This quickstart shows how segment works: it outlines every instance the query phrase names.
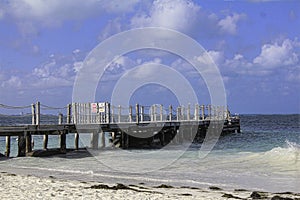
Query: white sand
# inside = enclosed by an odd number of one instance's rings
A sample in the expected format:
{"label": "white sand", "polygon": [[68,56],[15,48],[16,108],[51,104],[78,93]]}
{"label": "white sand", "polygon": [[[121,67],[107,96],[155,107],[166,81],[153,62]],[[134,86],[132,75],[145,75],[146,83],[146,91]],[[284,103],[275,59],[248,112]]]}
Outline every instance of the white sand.
{"label": "white sand", "polygon": [[[39,177],[18,175],[2,172],[0,175],[0,199],[79,199],[129,199],[127,200],[146,199],[195,199],[199,200],[204,199],[229,199],[226,197],[221,197],[225,194],[231,194],[237,197],[250,199],[251,191],[241,191],[243,192],[218,190],[190,188],[158,188],[151,186],[142,185],[132,186],[128,186],[130,189],[120,189],[116,190],[110,189],[98,189],[90,188],[93,186],[102,184],[104,183],[88,182],[89,183],[83,182],[67,180],[61,180],[54,178],[43,178]],[[295,194],[279,194],[283,197],[296,197],[300,198],[300,196]],[[264,193],[269,199],[276,194]],[[114,185],[107,185],[111,187]]]}

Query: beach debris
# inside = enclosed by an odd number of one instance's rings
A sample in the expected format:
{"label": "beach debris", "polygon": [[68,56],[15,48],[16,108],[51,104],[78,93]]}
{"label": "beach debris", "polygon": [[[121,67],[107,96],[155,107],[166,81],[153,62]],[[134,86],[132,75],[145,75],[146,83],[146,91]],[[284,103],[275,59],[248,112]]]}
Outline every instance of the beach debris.
{"label": "beach debris", "polygon": [[250,196],[252,199],[263,199],[267,197],[263,194],[266,192],[261,192],[253,191]]}
{"label": "beach debris", "polygon": [[277,195],[275,196],[274,196],[270,199],[273,200],[293,200],[293,198],[286,197],[282,197]]}
{"label": "beach debris", "polygon": [[90,188],[93,189],[98,189],[115,190],[131,190],[137,192],[143,192],[155,194],[163,194],[163,193],[155,191],[147,190],[140,190],[126,186],[126,185],[118,183],[116,186],[109,186],[105,184],[92,185]]}
{"label": "beach debris", "polygon": [[209,189],[212,190],[223,190],[221,188],[214,186],[210,186]]}
{"label": "beach debris", "polygon": [[238,192],[247,192],[249,190],[243,189],[236,189],[233,191]]}
{"label": "beach debris", "polygon": [[226,193],[222,195],[222,197],[227,198],[241,199],[242,199],[242,198],[235,196],[231,194]]}
{"label": "beach debris", "polygon": [[192,196],[192,194],[186,193],[184,193],[179,195],[183,196]]}
{"label": "beach debris", "polygon": [[175,188],[173,186],[164,184],[162,184],[156,187],[157,188]]}
{"label": "beach debris", "polygon": [[116,186],[111,186],[111,187],[105,184],[93,185],[89,188],[93,189],[108,189],[112,190],[127,189],[131,190],[133,189],[123,184],[118,183]]}

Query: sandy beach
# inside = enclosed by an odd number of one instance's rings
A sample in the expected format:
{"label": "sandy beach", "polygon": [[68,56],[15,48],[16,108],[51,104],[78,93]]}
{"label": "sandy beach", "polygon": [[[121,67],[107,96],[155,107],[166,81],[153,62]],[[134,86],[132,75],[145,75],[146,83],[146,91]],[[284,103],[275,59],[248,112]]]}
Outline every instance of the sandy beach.
{"label": "sandy beach", "polygon": [[282,199],[300,199],[300,194],[290,193],[280,193],[276,194],[272,193],[248,191],[239,189],[230,191],[215,187],[206,188],[180,187],[174,187],[170,185],[166,185],[150,186],[140,183],[137,185],[124,185],[120,183],[112,184],[108,184],[97,182],[83,182],[71,180],[64,180],[49,176],[48,178],[42,177],[18,175],[13,173],[1,172],[0,177],[0,189],[1,199],[81,199],[152,199],[198,199],[196,200],[205,199],[270,199],[275,200]]}

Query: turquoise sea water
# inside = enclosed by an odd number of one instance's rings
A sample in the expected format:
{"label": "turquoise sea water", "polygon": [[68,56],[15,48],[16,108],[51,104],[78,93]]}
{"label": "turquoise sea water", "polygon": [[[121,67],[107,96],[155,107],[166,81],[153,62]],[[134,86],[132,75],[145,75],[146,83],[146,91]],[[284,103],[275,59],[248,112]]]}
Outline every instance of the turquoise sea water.
{"label": "turquoise sea water", "polygon": [[[6,171],[43,176],[54,176],[59,178],[114,183],[119,182],[131,184],[142,183],[156,185],[162,183],[181,186],[187,186],[204,187],[213,185],[225,188],[239,188],[270,191],[275,192],[300,192],[300,115],[241,115],[241,133],[235,133],[220,138],[212,151],[207,153],[206,157],[201,157],[200,144],[195,144],[184,151],[181,147],[165,150],[131,150],[127,151],[109,148],[97,152],[90,151],[93,156],[85,152],[75,153],[48,158],[14,158],[0,161],[0,171]],[[54,137],[49,139],[49,147],[58,147],[58,140]],[[4,152],[4,138],[0,138],[0,152]],[[71,134],[68,138],[68,146],[72,147],[74,138]],[[41,138],[36,137],[35,142],[35,147],[41,146]],[[6,123],[20,123],[6,118]],[[2,124],[5,119],[1,119]]]}

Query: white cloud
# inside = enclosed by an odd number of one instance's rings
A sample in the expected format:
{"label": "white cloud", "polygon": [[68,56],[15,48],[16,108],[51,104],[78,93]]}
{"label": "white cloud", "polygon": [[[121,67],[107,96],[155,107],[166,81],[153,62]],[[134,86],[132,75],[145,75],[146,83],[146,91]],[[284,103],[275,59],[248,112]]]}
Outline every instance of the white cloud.
{"label": "white cloud", "polygon": [[68,20],[81,20],[97,15],[102,15],[105,13],[118,13],[129,12],[133,11],[134,7],[138,2],[137,0],[125,0],[127,1],[119,0],[63,0],[65,1],[57,0],[11,0],[9,1],[0,3],[0,5],[4,8],[0,10],[0,20],[4,14],[14,19],[16,23],[24,35],[38,32],[39,28],[44,27],[53,27],[59,26]]}
{"label": "white cloud", "polygon": [[222,32],[231,34],[235,34],[237,30],[237,24],[241,19],[245,18],[245,15],[243,14],[239,14],[235,13],[232,15],[226,16],[225,18],[220,20],[218,24],[219,25]]}
{"label": "white cloud", "polygon": [[[239,14],[235,13],[224,18],[225,19],[220,19],[216,13],[213,13],[204,9],[197,3],[189,0],[155,0],[149,7],[149,9],[147,10],[137,12],[130,20],[130,26],[125,28],[157,27],[163,27],[173,29],[187,34],[193,37],[197,37],[201,36],[210,37],[215,36],[226,33],[232,34],[236,33],[237,29],[237,23],[246,16],[243,14]],[[121,24],[126,24],[125,22]]]}
{"label": "white cloud", "polygon": [[81,52],[80,49],[76,49],[71,53],[76,54],[77,54]]}
{"label": "white cloud", "polygon": [[115,12],[113,13],[127,12],[134,11],[134,7],[138,2],[139,4],[139,0],[129,0],[123,1],[125,0],[100,0],[101,3],[106,12]]}
{"label": "white cloud", "polygon": [[160,27],[164,27],[181,31],[185,31],[190,29],[194,26],[197,19],[200,7],[192,2],[187,0],[158,0],[154,1],[149,13],[150,14],[142,13],[135,16],[131,19],[131,23],[132,27],[140,27],[149,26]]}
{"label": "white cloud", "polygon": [[81,62],[74,62],[73,67],[73,69],[76,73],[80,71],[82,67],[83,63],[84,62],[79,61]]}
{"label": "white cloud", "polygon": [[14,75],[12,76],[7,80],[3,82],[2,82],[1,86],[4,88],[20,88],[22,86],[22,82],[20,78],[17,76]]}
{"label": "white cloud", "polygon": [[282,42],[282,44],[278,44],[278,41],[273,44],[266,44],[262,46],[260,55],[256,57],[253,61],[253,63],[261,66],[266,68],[270,68],[286,66],[294,65],[299,61],[298,56],[294,50],[294,45],[293,41],[287,39]]}
{"label": "white cloud", "polygon": [[98,39],[101,41],[107,38],[112,35],[122,31],[122,26],[120,18],[116,18],[116,19],[109,21],[108,23],[103,30],[99,36]]}
{"label": "white cloud", "polygon": [[4,16],[5,14],[4,10],[0,8],[0,21]]}
{"label": "white cloud", "polygon": [[220,51],[215,51],[211,50],[213,51],[208,51],[209,56],[210,56],[217,66],[218,65],[219,65],[223,63],[224,61],[224,53]]}

